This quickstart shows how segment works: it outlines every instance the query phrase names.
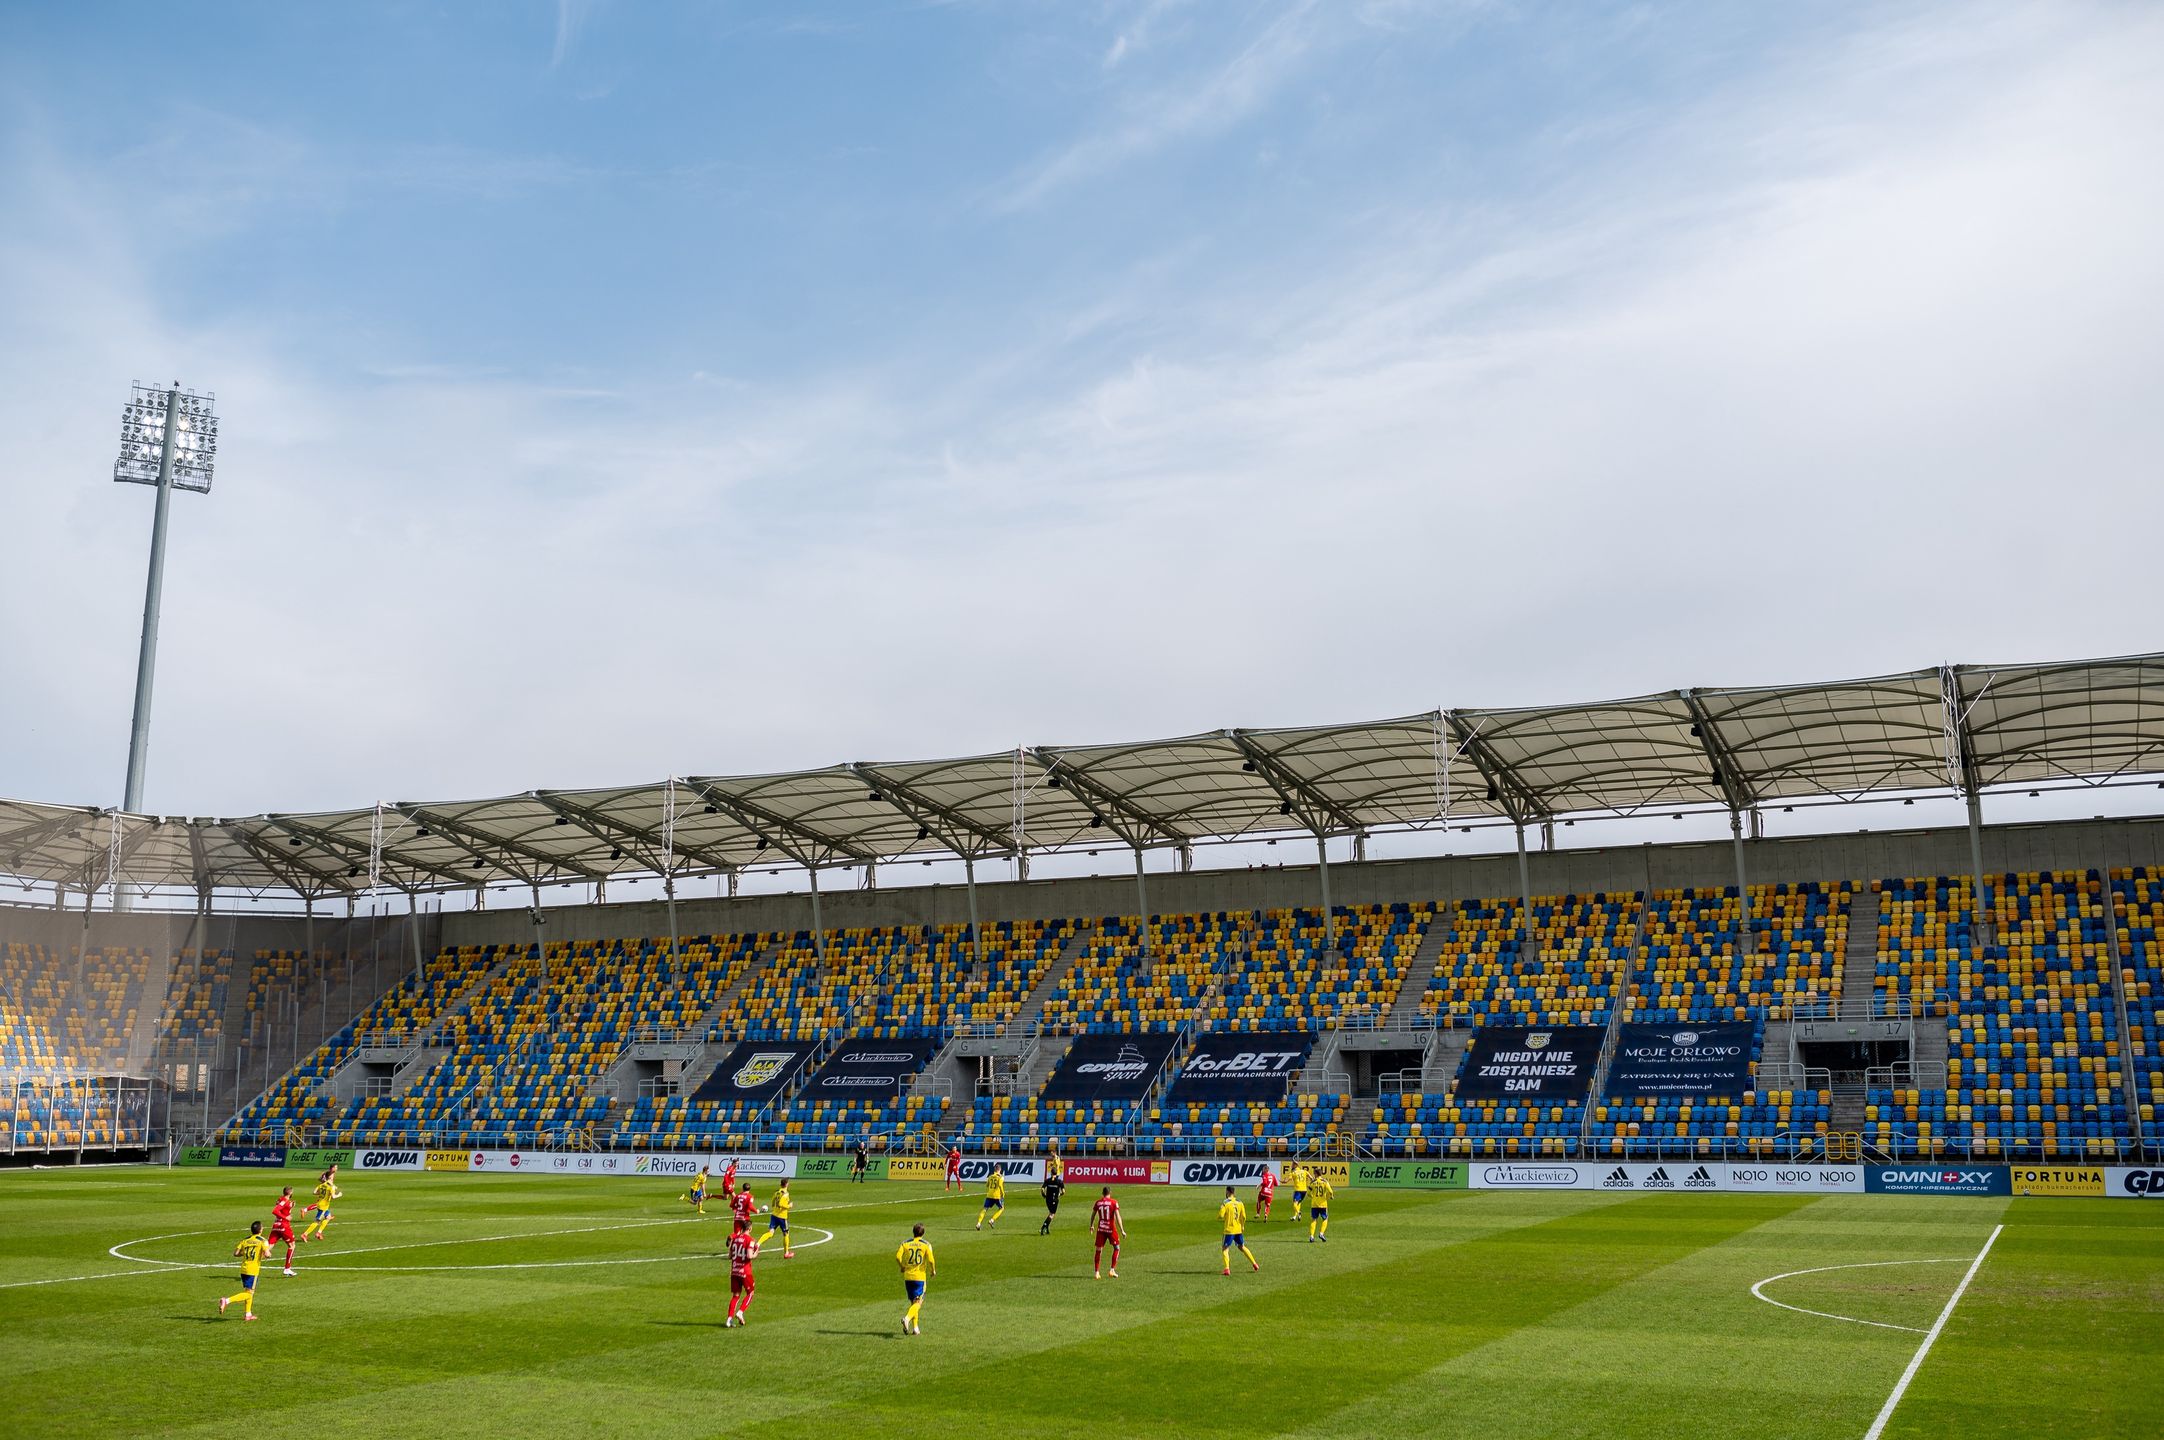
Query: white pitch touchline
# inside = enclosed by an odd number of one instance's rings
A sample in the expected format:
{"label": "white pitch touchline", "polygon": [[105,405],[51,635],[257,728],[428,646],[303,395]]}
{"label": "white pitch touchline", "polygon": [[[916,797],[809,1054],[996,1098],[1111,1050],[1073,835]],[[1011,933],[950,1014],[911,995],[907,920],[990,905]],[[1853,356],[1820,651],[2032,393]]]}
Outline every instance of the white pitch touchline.
{"label": "white pitch touchline", "polygon": [[[328,1272],[385,1273],[430,1273],[541,1268],[590,1268],[614,1265],[681,1262],[708,1258],[697,1255],[609,1258],[551,1262],[504,1262],[458,1265],[391,1266],[331,1264],[320,1268]],[[189,1262],[160,1260],[120,1253],[133,1246],[173,1238],[189,1238],[226,1233],[217,1229],[194,1232],[178,1232],[122,1242],[109,1250],[116,1258],[161,1269],[14,1283],[19,1284],[67,1283],[72,1279],[96,1279],[128,1274],[152,1274],[171,1269],[227,1269],[233,1261]],[[534,1238],[690,1222],[684,1219],[668,1220],[456,1240],[419,1242],[322,1253],[338,1256],[445,1245]],[[834,1241],[834,1232],[809,1224],[801,1228],[816,1232],[824,1238],[791,1246],[797,1251]]]}
{"label": "white pitch touchline", "polygon": [[[697,1223],[694,1216],[534,1232],[521,1232],[499,1235],[431,1240],[337,1250],[312,1252],[326,1257],[365,1254],[409,1249],[539,1238],[658,1226]],[[179,1232],[120,1242],[108,1251],[114,1258],[135,1263],[180,1268],[222,1268],[227,1262],[184,1262],[160,1260],[123,1253],[137,1245],[175,1238],[191,1238],[226,1233],[220,1230],[212,1229],[195,1232]]]}
{"label": "white pitch touchline", "polygon": [[1878,1440],[1909,1385],[1971,1282],[2005,1227],[1996,1225],[1917,1350],[1863,1440]]}
{"label": "white pitch touchline", "polygon": [[1957,1258],[1945,1259],[1916,1259],[1875,1262],[1862,1262],[1805,1269],[1774,1275],[1754,1283],[1749,1290],[1752,1296],[1772,1305],[1799,1313],[1869,1326],[1923,1334],[1923,1328],[1873,1321],[1795,1306],[1774,1299],[1762,1292],[1762,1287],[1781,1280],[1798,1276],[1858,1268],[1878,1268],[1891,1266],[1952,1263],[1963,1263]]}

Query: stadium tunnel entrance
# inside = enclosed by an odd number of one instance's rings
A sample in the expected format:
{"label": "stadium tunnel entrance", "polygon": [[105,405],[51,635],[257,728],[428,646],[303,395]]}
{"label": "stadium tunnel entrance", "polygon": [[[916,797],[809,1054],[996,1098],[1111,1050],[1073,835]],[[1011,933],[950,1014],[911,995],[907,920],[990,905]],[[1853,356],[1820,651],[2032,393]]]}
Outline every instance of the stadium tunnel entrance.
{"label": "stadium tunnel entrance", "polygon": [[1797,1047],[1799,1059],[1807,1068],[1828,1070],[1836,1084],[1862,1083],[1869,1070],[1911,1066],[1915,1060],[1913,1042],[1907,1039],[1842,1039],[1799,1041]]}

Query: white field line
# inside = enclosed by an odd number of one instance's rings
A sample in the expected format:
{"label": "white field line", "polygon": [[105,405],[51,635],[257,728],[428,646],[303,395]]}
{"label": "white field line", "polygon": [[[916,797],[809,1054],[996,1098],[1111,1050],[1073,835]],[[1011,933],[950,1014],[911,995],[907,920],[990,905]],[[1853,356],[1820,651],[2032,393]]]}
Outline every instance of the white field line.
{"label": "white field line", "polygon": [[1749,1292],[1756,1298],[1769,1304],[1798,1313],[1863,1325],[1922,1334],[1926,1333],[1923,1328],[1867,1320],[1788,1304],[1764,1294],[1762,1288],[1778,1281],[1799,1276],[1860,1268],[1878,1268],[1894,1266],[1964,1263],[1958,1258],[1945,1259],[1914,1259],[1873,1262],[1861,1262],[1804,1269],[1773,1275],[1754,1283]]}
{"label": "white field line", "polygon": [[1976,1256],[1917,1350],[1865,1436],[1865,1440],[1878,1440],[1924,1360],[2004,1228],[2002,1224],[1995,1227]]}

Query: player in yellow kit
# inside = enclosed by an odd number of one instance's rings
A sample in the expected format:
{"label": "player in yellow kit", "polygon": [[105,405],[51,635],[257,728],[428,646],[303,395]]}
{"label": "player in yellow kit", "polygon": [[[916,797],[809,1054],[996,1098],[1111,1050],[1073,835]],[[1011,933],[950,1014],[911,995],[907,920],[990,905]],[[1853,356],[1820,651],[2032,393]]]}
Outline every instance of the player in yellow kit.
{"label": "player in yellow kit", "polygon": [[1327,1241],[1328,1207],[1334,1192],[1334,1187],[1326,1175],[1317,1173],[1311,1181],[1309,1240],[1311,1244],[1317,1240]]}
{"label": "player in yellow kit", "polygon": [[794,1258],[790,1233],[789,1216],[793,1201],[788,1188],[788,1179],[782,1179],[769,1203],[769,1224],[766,1238],[769,1242],[778,1234],[784,1246],[783,1256],[784,1260]]}
{"label": "player in yellow kit", "polygon": [[936,1263],[932,1248],[924,1239],[924,1226],[920,1223],[913,1226],[911,1238],[903,1242],[896,1254],[907,1302],[903,1323],[903,1334],[921,1334],[920,1314],[927,1280],[937,1276]]}
{"label": "player in yellow kit", "polygon": [[1238,1199],[1233,1186],[1228,1185],[1218,1212],[1223,1230],[1221,1249],[1223,1261],[1222,1275],[1231,1275],[1230,1257],[1233,1250],[1237,1249],[1249,1259],[1252,1269],[1259,1272],[1259,1263],[1245,1244],[1244,1232],[1246,1220],[1246,1206]]}
{"label": "player in yellow kit", "polygon": [[332,1202],[343,1195],[336,1183],[336,1164],[322,1172],[313,1191],[313,1199],[305,1212],[312,1220],[300,1238],[305,1242],[323,1237],[333,1217],[331,1208]]}
{"label": "player in yellow kit", "polygon": [[989,1222],[994,1227],[1004,1211],[1004,1176],[996,1166],[987,1174],[985,1196],[975,1229],[983,1230]]}
{"label": "player in yellow kit", "polygon": [[244,1319],[250,1321],[256,1318],[253,1312],[253,1300],[263,1260],[271,1251],[271,1244],[262,1234],[262,1221],[251,1222],[250,1233],[240,1241],[233,1254],[241,1261],[241,1292],[219,1299],[218,1306],[221,1315],[235,1300],[244,1301]]}
{"label": "player in yellow kit", "polygon": [[1313,1174],[1304,1163],[1296,1163],[1290,1177],[1292,1192],[1290,1220],[1297,1225],[1301,1218],[1301,1212],[1313,1180]]}
{"label": "player in yellow kit", "polygon": [[709,1177],[709,1168],[702,1165],[689,1192],[680,1196],[681,1200],[693,1207],[697,1215],[704,1216],[704,1202],[707,1196]]}

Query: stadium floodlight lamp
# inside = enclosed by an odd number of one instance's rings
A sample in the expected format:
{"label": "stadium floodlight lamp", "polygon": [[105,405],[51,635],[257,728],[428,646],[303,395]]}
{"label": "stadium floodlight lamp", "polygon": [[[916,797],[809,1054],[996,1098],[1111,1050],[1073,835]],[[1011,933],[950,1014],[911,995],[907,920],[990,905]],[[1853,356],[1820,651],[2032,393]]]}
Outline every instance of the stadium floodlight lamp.
{"label": "stadium floodlight lamp", "polygon": [[115,482],[152,485],[157,489],[123,811],[140,814],[155,664],[170,495],[175,487],[206,494],[210,491],[216,455],[218,426],[211,395],[183,391],[177,383],[163,389],[136,384],[123,410],[120,451],[113,472]]}

